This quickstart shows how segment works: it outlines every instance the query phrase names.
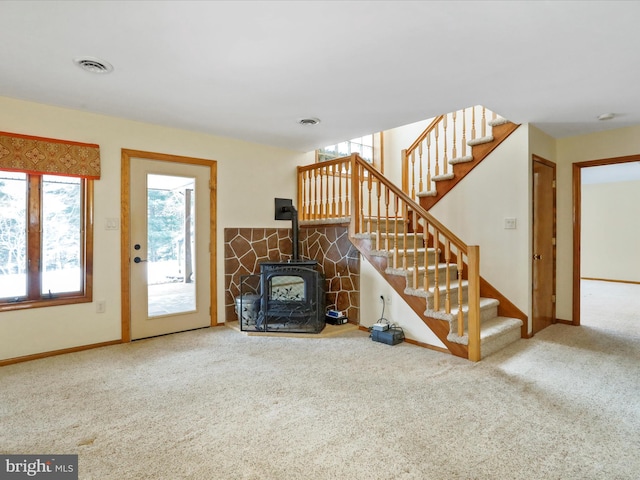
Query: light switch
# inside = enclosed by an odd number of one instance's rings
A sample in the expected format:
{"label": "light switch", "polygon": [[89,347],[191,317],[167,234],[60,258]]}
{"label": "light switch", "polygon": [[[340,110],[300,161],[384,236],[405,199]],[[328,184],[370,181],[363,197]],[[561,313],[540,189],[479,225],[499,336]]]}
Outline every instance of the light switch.
{"label": "light switch", "polygon": [[106,218],[105,223],[105,230],[118,230],[120,222],[119,218]]}
{"label": "light switch", "polygon": [[505,218],[504,221],[504,229],[516,229],[517,227],[517,219],[515,218]]}

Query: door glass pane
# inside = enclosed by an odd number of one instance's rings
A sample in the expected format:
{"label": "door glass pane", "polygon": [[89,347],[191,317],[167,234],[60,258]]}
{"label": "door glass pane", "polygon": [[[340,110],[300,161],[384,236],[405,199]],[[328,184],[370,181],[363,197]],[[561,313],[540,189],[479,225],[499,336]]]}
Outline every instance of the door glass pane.
{"label": "door glass pane", "polygon": [[303,278],[299,276],[289,276],[279,275],[272,277],[271,282],[270,281],[269,300],[292,301],[306,301],[305,283]]}
{"label": "door glass pane", "polygon": [[42,179],[42,211],[43,215],[42,236],[42,283],[41,291],[43,295],[67,292],[77,292],[81,290],[82,281],[80,265],[82,253],[81,230],[81,179],[68,177],[44,175]]}
{"label": "door glass pane", "polygon": [[195,178],[152,174],[147,174],[147,263],[148,317],[196,311],[196,281],[194,260],[195,256]]}
{"label": "door glass pane", "polygon": [[0,298],[24,297],[27,293],[27,283],[26,216],[27,194],[27,176],[23,173],[0,171]]}

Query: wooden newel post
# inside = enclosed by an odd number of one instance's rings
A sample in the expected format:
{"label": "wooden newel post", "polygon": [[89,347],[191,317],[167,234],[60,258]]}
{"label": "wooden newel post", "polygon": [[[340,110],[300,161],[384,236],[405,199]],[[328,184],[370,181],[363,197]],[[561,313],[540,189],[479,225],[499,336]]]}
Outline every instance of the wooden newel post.
{"label": "wooden newel post", "polygon": [[356,161],[357,154],[352,154],[351,157],[351,217],[350,229],[351,229],[350,235],[361,233],[360,222],[360,202],[361,188],[359,175],[360,171],[359,167]]}
{"label": "wooden newel post", "polygon": [[[297,201],[296,205],[298,206],[299,216],[300,220],[306,220],[306,216],[305,212],[306,207],[306,203],[304,200],[304,192],[306,187],[304,179],[304,174],[300,172],[300,167],[297,167]],[[317,157],[317,151],[316,154]]]}
{"label": "wooden newel post", "polygon": [[480,299],[480,263],[479,246],[468,246],[468,303],[469,307],[468,318],[468,359],[475,362],[480,361],[481,357],[480,334],[480,307],[479,303]]}

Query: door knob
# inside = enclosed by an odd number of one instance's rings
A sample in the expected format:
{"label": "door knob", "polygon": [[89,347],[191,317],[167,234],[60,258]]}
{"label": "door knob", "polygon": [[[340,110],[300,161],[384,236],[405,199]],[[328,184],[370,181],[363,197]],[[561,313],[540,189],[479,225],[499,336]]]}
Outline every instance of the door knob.
{"label": "door knob", "polygon": [[141,259],[141,258],[136,256],[134,259],[135,264],[136,263],[147,262],[147,260],[145,259]]}
{"label": "door knob", "polygon": [[534,254],[533,257],[534,260],[541,260],[542,256],[539,254]]}

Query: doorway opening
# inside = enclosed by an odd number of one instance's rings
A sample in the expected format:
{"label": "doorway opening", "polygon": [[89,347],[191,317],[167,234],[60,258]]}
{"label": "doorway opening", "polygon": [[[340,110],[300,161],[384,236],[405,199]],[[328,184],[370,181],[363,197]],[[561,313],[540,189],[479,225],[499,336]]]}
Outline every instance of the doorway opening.
{"label": "doorway opening", "polygon": [[[637,208],[637,201],[625,201],[620,197],[627,190],[635,188],[630,182],[640,182],[640,155],[628,156],[573,163],[573,285],[572,325],[581,325],[581,304],[592,305],[596,297],[604,296],[611,286],[604,283],[639,283],[640,278],[633,278],[633,265],[638,265],[629,255],[640,255],[630,248],[617,251],[616,244],[619,239],[630,240],[628,232],[620,229],[630,226],[639,231],[638,215],[630,213],[630,208]],[[583,289],[589,298],[583,298]]]}

